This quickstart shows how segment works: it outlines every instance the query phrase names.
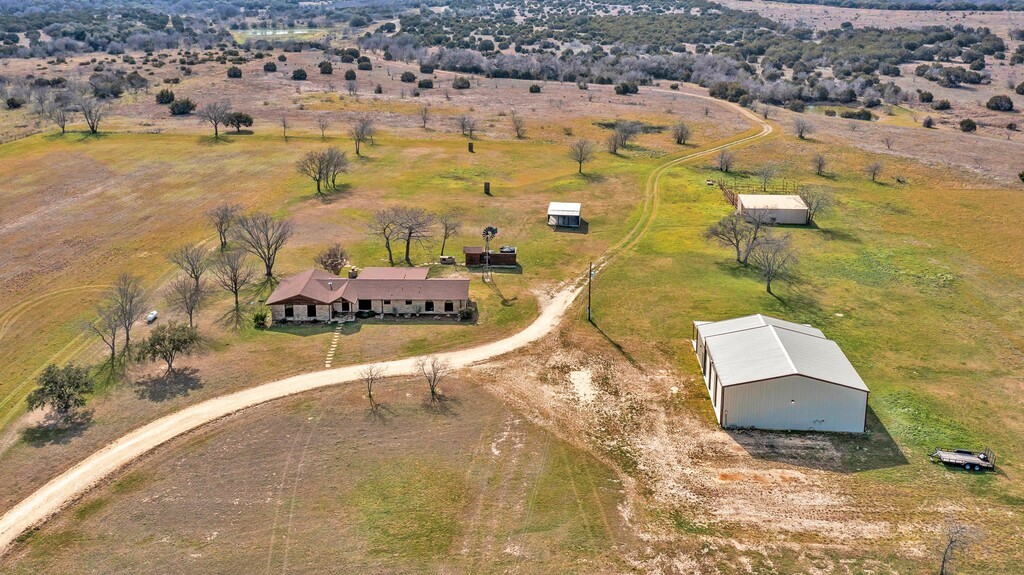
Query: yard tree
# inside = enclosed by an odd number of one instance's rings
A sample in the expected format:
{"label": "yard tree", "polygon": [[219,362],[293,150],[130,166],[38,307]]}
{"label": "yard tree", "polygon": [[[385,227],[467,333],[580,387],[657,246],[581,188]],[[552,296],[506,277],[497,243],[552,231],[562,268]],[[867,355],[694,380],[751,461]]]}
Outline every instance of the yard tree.
{"label": "yard tree", "polygon": [[317,126],[320,132],[322,141],[326,141],[326,130],[330,127],[331,123],[330,119],[327,115],[322,115],[317,118]]}
{"label": "yard tree", "polygon": [[265,279],[273,279],[273,268],[279,251],[294,233],[294,226],[289,220],[277,219],[265,213],[258,212],[239,217],[232,229],[233,233],[233,239],[245,250],[259,258],[265,266]]}
{"label": "yard tree", "polygon": [[177,266],[197,285],[199,284],[202,276],[209,266],[207,254],[207,249],[198,244],[193,242],[181,246],[169,255],[169,260]]}
{"label": "yard tree", "polygon": [[368,116],[360,116],[356,121],[350,130],[350,134],[355,144],[355,151],[357,156],[361,155],[361,144],[368,142],[372,142],[376,132],[372,118]]}
{"label": "yard tree", "polygon": [[718,222],[712,225],[705,231],[704,236],[707,241],[714,241],[725,247],[732,247],[735,251],[737,262],[746,266],[753,250],[763,239],[767,234],[767,226],[770,225],[766,218],[760,217],[754,212],[750,222],[742,215],[733,213],[723,218]]}
{"label": "yard tree", "polygon": [[60,130],[63,135],[66,130],[66,126],[70,119],[72,112],[71,108],[66,100],[51,94],[43,103],[40,110],[42,116],[55,124]]}
{"label": "yard tree", "polygon": [[371,235],[378,237],[384,241],[384,246],[387,252],[389,264],[394,265],[392,241],[399,237],[399,230],[398,219],[395,208],[389,208],[376,211],[368,225],[368,229]]}
{"label": "yard tree", "polygon": [[423,129],[427,129],[430,117],[429,107],[423,106],[420,110],[420,119],[421,125]]}
{"label": "yard tree", "polygon": [[685,145],[691,136],[691,130],[684,122],[677,122],[672,128],[673,139],[677,145]]}
{"label": "yard tree", "polygon": [[895,142],[894,138],[890,136],[886,136],[884,137],[883,137],[882,141],[885,146],[887,150],[891,150]]}
{"label": "yard tree", "polygon": [[249,114],[241,112],[230,112],[226,117],[224,124],[235,129],[237,133],[241,133],[242,127],[251,127],[253,124],[253,117]]}
{"label": "yard tree", "polygon": [[118,334],[121,329],[121,324],[117,306],[109,299],[96,306],[96,319],[93,321],[86,321],[82,324],[86,331],[97,335],[103,342],[110,352],[110,360],[111,367],[116,363],[117,339]]}
{"label": "yard tree", "polygon": [[758,242],[751,255],[752,262],[761,272],[764,279],[767,293],[774,295],[772,291],[772,284],[774,280],[785,275],[796,265],[798,261],[789,235],[781,236],[768,236]]}
{"label": "yard tree", "polygon": [[399,233],[399,238],[405,243],[404,259],[408,265],[413,266],[410,254],[412,242],[424,242],[432,236],[432,232],[436,219],[434,215],[420,208],[412,207],[401,207],[396,209],[397,222]]}
{"label": "yard tree", "polygon": [[234,312],[236,319],[240,318],[240,308],[239,295],[241,291],[253,282],[258,273],[256,266],[248,260],[247,252],[240,250],[234,250],[223,253],[215,260],[212,269],[213,275],[220,286],[234,296]]}
{"label": "yard tree", "polygon": [[806,136],[814,131],[814,129],[811,123],[805,119],[797,117],[794,123],[794,130],[799,139],[806,139]]}
{"label": "yard tree", "polygon": [[733,168],[735,161],[735,153],[722,149],[717,157],[717,168],[720,172],[729,173]]}
{"label": "yard tree", "polygon": [[77,410],[85,406],[88,393],[92,392],[94,387],[92,378],[86,368],[72,364],[60,367],[54,364],[48,364],[36,380],[37,386],[27,397],[28,410],[34,410],[48,406],[59,421],[66,422],[74,415]]}
{"label": "yard tree", "polygon": [[282,116],[280,120],[280,124],[282,127],[283,133],[283,137],[286,143],[288,140],[288,129],[290,125],[286,116]]}
{"label": "yard tree", "polygon": [[826,214],[834,207],[835,201],[832,192],[826,188],[818,186],[803,186],[797,191],[800,197],[808,207],[808,221],[814,222],[816,216]]}
{"label": "yard tree", "polygon": [[191,355],[198,350],[201,343],[201,338],[198,330],[194,327],[172,321],[156,327],[149,336],[140,342],[137,354],[138,359],[151,361],[162,360],[166,365],[166,373],[172,373],[175,359],[179,356]]}
{"label": "yard tree", "polygon": [[579,139],[574,141],[570,144],[569,157],[578,164],[578,173],[581,174],[583,173],[582,169],[584,164],[593,160],[596,146],[592,141],[585,139]]}
{"label": "yard tree", "polygon": [[330,272],[335,275],[339,275],[343,269],[348,263],[348,256],[346,251],[338,242],[321,251],[315,256],[313,260],[316,265],[325,270]]}
{"label": "yard tree", "polygon": [[218,232],[221,252],[226,249],[228,241],[228,234],[238,215],[241,211],[241,207],[233,204],[222,203],[213,208],[206,213],[207,218]]}
{"label": "yard tree", "polygon": [[606,149],[610,154],[617,155],[620,145],[620,141],[618,137],[613,133],[608,136],[605,141]]}
{"label": "yard tree", "polygon": [[518,115],[515,111],[512,111],[510,120],[516,138],[520,139],[524,138],[526,133],[525,128],[525,121],[522,116]]}
{"label": "yard tree", "polygon": [[147,313],[148,303],[141,279],[137,276],[127,273],[121,273],[113,284],[109,298],[115,310],[117,318],[124,335],[124,350],[129,353],[131,346],[131,330],[135,323],[144,318]]}
{"label": "yard tree", "polygon": [[197,114],[201,122],[209,123],[214,128],[215,138],[219,138],[219,127],[227,121],[231,112],[231,102],[227,99],[207,104],[200,108]]}
{"label": "yard tree", "polygon": [[453,212],[448,212],[438,216],[438,221],[441,226],[441,231],[442,241],[440,255],[444,255],[447,241],[452,237],[458,233],[461,227],[461,223]]}
{"label": "yard tree", "polygon": [[458,120],[461,133],[464,136],[468,136],[470,139],[474,139],[475,132],[477,129],[477,121],[469,115],[461,115]]}
{"label": "yard tree", "polygon": [[431,403],[435,403],[443,399],[443,395],[440,391],[440,384],[453,372],[453,368],[448,360],[435,356],[431,356],[417,361],[417,367],[425,378],[429,389]]}
{"label": "yard tree", "polygon": [[297,162],[296,167],[297,172],[308,177],[315,183],[317,196],[324,196],[324,182],[328,175],[328,164],[329,160],[327,150],[312,150],[308,152]]}
{"label": "yard tree", "polygon": [[327,178],[326,180],[332,190],[336,190],[338,186],[337,182],[337,178],[342,172],[347,172],[349,165],[349,161],[345,152],[340,151],[335,147],[331,147],[326,150],[327,160],[326,167],[327,169],[326,174]]}
{"label": "yard tree", "polygon": [[108,105],[104,100],[88,96],[80,96],[76,103],[91,133],[94,134],[98,133],[100,125],[103,120],[106,116]]}
{"label": "yard tree", "polygon": [[208,286],[205,279],[194,281],[191,277],[179,276],[170,283],[166,291],[166,300],[170,307],[187,315],[189,327],[194,327],[194,315],[202,305],[209,294]]}
{"label": "yard tree", "polygon": [[761,184],[762,192],[767,192],[768,183],[777,175],[780,170],[780,166],[775,162],[770,161],[758,167],[754,172]]}
{"label": "yard tree", "polygon": [[818,154],[813,157],[812,162],[816,175],[821,176],[825,175],[825,170],[827,165],[827,161],[826,157],[822,154]]}
{"label": "yard tree", "polygon": [[873,162],[866,167],[865,171],[870,178],[872,182],[876,182],[881,173],[883,169],[883,165],[879,162]]}
{"label": "yard tree", "polygon": [[360,372],[360,376],[367,390],[367,397],[370,403],[371,412],[376,413],[379,407],[373,395],[374,386],[383,378],[385,370],[382,365],[372,364],[365,368]]}

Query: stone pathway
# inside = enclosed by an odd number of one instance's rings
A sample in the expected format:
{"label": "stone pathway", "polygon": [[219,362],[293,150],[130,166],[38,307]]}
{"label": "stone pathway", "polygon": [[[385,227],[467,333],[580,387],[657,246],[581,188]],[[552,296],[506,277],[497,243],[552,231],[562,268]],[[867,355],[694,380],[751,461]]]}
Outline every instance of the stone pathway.
{"label": "stone pathway", "polygon": [[340,324],[335,330],[333,336],[331,344],[325,360],[325,368],[331,368],[334,356],[337,348],[342,327]]}

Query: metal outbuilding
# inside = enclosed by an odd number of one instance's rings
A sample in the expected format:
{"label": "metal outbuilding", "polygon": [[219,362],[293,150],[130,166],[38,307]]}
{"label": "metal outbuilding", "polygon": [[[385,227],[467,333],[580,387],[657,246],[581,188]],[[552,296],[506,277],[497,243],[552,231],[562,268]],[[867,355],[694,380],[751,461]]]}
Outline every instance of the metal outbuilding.
{"label": "metal outbuilding", "polygon": [[550,202],[547,213],[548,217],[548,225],[558,227],[581,227],[581,203],[559,202]]}
{"label": "metal outbuilding", "polygon": [[748,220],[754,217],[763,217],[765,221],[776,224],[803,225],[807,224],[809,220],[809,209],[803,199],[798,195],[748,194],[739,194],[737,198],[737,213],[745,216]]}
{"label": "metal outbuilding", "polygon": [[837,344],[816,328],[762,315],[754,315],[717,322],[694,322],[693,344],[717,419],[722,427],[847,432],[864,432],[869,389]]}

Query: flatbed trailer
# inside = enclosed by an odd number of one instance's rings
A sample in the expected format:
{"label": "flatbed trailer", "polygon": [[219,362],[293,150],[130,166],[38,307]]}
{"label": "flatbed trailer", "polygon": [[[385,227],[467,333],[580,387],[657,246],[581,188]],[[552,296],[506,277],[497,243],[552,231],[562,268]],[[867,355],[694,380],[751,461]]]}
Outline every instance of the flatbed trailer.
{"label": "flatbed trailer", "polygon": [[965,469],[977,471],[994,469],[995,463],[995,457],[991,450],[986,447],[984,451],[978,452],[962,449],[949,449],[937,448],[930,456],[933,461],[939,461],[947,465],[951,465],[961,467]]}

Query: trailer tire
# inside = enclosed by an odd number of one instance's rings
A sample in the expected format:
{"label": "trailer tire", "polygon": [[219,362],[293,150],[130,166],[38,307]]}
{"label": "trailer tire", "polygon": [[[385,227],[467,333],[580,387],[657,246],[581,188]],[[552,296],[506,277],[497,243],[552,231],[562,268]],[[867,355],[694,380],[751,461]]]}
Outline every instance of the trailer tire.
{"label": "trailer tire", "polygon": [[969,463],[964,463],[963,465],[965,469],[969,471],[971,468],[971,464]]}
{"label": "trailer tire", "polygon": [[981,469],[979,464],[975,464],[974,467],[974,469],[975,471],[979,471]]}

